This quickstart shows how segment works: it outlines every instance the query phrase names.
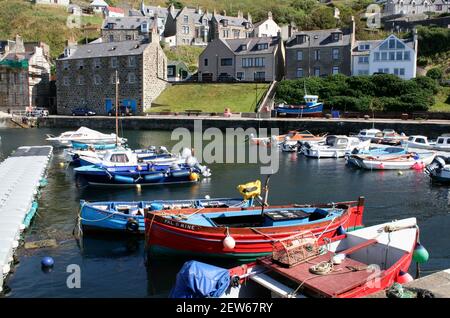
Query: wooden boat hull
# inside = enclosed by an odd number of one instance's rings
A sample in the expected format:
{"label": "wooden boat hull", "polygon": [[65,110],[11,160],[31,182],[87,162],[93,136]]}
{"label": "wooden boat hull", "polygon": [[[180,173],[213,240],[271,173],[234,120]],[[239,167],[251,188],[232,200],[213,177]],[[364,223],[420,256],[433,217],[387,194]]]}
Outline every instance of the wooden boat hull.
{"label": "wooden boat hull", "polygon": [[[361,197],[360,201],[354,201],[339,203],[335,206],[347,209],[341,216],[331,221],[320,221],[299,225],[254,228],[247,227],[241,228],[232,227],[228,228],[223,227],[201,226],[194,225],[164,217],[156,213],[148,213],[145,220],[146,234],[146,247],[149,257],[161,256],[186,255],[200,255],[204,257],[212,257],[231,258],[247,261],[271,253],[273,246],[273,241],[285,238],[303,231],[310,231],[322,239],[335,236],[339,227],[351,230],[361,227],[364,208],[364,201]],[[235,247],[231,249],[224,248],[224,241],[227,235],[227,229],[235,242]],[[332,205],[314,205],[314,207],[327,207],[331,209]],[[293,206],[279,206],[270,208],[288,208]],[[260,210],[260,208],[250,208],[249,210]],[[229,210],[218,209],[216,212]],[[189,214],[189,210],[182,213]]]}
{"label": "wooden boat hull", "polygon": [[420,158],[416,160],[410,159],[412,160],[396,160],[376,159],[371,160],[356,156],[351,156],[349,160],[352,164],[358,167],[368,170],[403,170],[412,169],[415,164],[419,163],[423,165],[427,165],[431,163],[436,155],[433,154],[428,156]]}

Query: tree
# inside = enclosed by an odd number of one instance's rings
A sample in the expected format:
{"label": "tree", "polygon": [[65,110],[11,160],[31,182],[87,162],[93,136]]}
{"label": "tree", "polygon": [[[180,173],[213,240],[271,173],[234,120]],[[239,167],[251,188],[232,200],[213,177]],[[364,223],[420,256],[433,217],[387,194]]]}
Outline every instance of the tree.
{"label": "tree", "polygon": [[443,72],[441,68],[437,67],[434,67],[427,71],[426,76],[435,80],[441,80],[443,76]]}

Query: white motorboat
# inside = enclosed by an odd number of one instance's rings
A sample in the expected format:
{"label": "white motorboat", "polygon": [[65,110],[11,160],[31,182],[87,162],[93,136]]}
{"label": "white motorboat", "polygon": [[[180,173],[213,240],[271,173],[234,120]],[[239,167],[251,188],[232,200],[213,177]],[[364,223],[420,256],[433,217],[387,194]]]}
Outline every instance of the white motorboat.
{"label": "white motorboat", "polygon": [[[85,127],[81,127],[75,131],[69,131],[65,132],[58,136],[48,134],[46,140],[50,142],[57,147],[69,147],[72,145],[72,141],[93,144],[97,144],[116,143],[116,134],[105,134],[89,128]],[[117,138],[120,145],[127,142],[125,138]]]}
{"label": "white motorboat", "polygon": [[325,142],[321,143],[311,144],[307,143],[303,146],[302,151],[304,155],[308,157],[319,158],[340,158],[353,151],[356,149],[360,150],[363,149],[369,149],[370,145],[370,140],[362,141],[359,138],[340,135],[331,135],[326,138]]}
{"label": "white motorboat", "polygon": [[445,184],[450,184],[450,157],[438,156],[436,156],[431,164],[426,167],[425,171],[430,177],[434,182]]}
{"label": "white motorboat", "polygon": [[402,142],[402,145],[409,148],[427,149],[431,150],[432,149],[436,146],[436,142],[432,141],[429,141],[427,137],[426,136],[418,135],[411,135],[413,136],[409,136],[408,140]]}
{"label": "white motorboat", "polygon": [[402,141],[406,141],[408,138],[404,133],[398,134],[395,130],[391,129],[385,129],[381,132],[383,133],[383,137],[382,138],[379,142],[385,144],[393,145],[397,145],[401,144]]}
{"label": "white motorboat", "polygon": [[375,142],[377,142],[383,138],[383,132],[378,129],[372,128],[370,129],[364,129],[359,132],[356,136],[357,137],[361,140],[364,141],[369,140]]}
{"label": "white motorboat", "polygon": [[443,134],[437,138],[436,143],[434,149],[442,151],[450,151],[450,134]]}
{"label": "white motorboat", "polygon": [[405,154],[381,155],[376,155],[354,154],[350,155],[349,160],[351,160],[352,164],[358,167],[369,170],[396,170],[415,169],[420,170],[432,162],[435,156],[435,152],[414,153],[410,152]]}

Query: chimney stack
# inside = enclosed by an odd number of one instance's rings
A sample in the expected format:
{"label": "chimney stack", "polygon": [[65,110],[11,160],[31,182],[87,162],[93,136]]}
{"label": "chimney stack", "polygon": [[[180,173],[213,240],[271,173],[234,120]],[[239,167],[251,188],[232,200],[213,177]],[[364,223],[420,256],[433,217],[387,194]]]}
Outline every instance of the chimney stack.
{"label": "chimney stack", "polygon": [[247,13],[247,19],[249,23],[252,23],[252,18],[250,13]]}
{"label": "chimney stack", "polygon": [[243,12],[240,10],[238,10],[237,17],[241,19],[243,18]]}
{"label": "chimney stack", "polygon": [[267,15],[269,20],[272,20],[273,18],[272,12],[270,11],[269,10]]}

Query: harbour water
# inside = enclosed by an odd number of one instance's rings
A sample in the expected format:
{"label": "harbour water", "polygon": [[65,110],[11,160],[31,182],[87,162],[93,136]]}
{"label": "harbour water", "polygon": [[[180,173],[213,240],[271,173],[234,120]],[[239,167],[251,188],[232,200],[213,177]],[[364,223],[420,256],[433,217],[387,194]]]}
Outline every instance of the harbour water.
{"label": "harbour water", "polygon": [[[194,185],[148,186],[138,190],[134,188],[87,188],[81,189],[76,187],[72,168],[59,166],[63,160],[62,151],[55,149],[48,175],[48,185],[42,190],[38,213],[25,236],[26,241],[55,238],[59,247],[34,250],[19,249],[17,254],[19,262],[7,281],[9,292],[6,297],[166,297],[184,260],[153,260],[147,268],[144,263],[144,244],[143,239],[111,235],[86,235],[78,243],[72,235],[80,199],[92,201],[103,200],[138,200],[200,198],[209,195],[213,197],[239,197],[236,185],[260,178],[258,164],[211,164],[212,177]],[[280,153],[280,170],[270,180],[269,203],[300,203],[333,202],[357,199],[361,195],[366,196],[365,224],[369,225],[413,216],[417,217],[421,232],[420,241],[430,253],[430,261],[420,267],[424,275],[450,267],[450,237],[448,229],[450,225],[450,187],[430,185],[428,176],[421,171],[409,170],[400,175],[395,171],[362,171],[346,167],[344,159],[308,159],[294,153]],[[59,134],[63,129],[17,129],[1,128],[0,160],[5,160],[18,146],[46,144],[45,134]],[[176,142],[170,140],[170,132],[156,131],[124,131],[131,148],[142,148],[151,145],[172,145]],[[69,288],[67,282],[72,272],[67,272],[67,265],[75,264],[80,267],[81,288]],[[42,272],[40,262],[43,256],[54,257],[55,263],[52,272]],[[233,263],[216,262],[219,266],[230,267]],[[411,266],[411,273],[415,273],[415,266]]]}

